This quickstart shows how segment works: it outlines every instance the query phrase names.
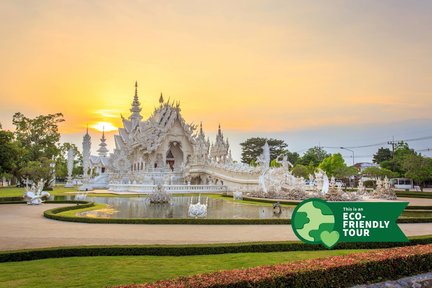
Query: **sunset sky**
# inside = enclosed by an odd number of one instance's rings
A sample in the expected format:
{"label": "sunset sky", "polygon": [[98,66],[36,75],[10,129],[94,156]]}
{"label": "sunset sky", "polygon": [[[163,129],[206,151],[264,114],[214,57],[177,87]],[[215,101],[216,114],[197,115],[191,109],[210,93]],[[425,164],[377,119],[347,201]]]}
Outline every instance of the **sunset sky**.
{"label": "sunset sky", "polygon": [[[86,125],[93,127],[99,122],[107,122],[106,126],[120,127],[120,113],[128,117],[134,89],[134,82],[138,81],[143,116],[148,117],[156,106],[160,93],[181,102],[183,116],[188,122],[203,122],[206,133],[213,138],[219,122],[230,140],[234,158],[240,159],[240,142],[251,136],[263,136],[284,139],[295,152],[313,146],[352,146],[384,142],[392,138],[405,139],[432,135],[432,1],[254,1],[250,0],[204,1],[89,1],[50,1],[0,0],[0,123],[7,129],[12,129],[12,114],[19,111],[30,117],[48,113],[63,112],[66,120],[61,126],[63,139],[80,145]],[[378,147],[356,150],[356,161],[367,161]],[[416,149],[432,148],[432,139],[409,143]],[[92,127],[93,148],[97,149],[99,133]],[[109,132],[109,149],[113,148],[112,136],[114,132]],[[330,149],[329,152],[340,152],[346,157],[352,153]]]}

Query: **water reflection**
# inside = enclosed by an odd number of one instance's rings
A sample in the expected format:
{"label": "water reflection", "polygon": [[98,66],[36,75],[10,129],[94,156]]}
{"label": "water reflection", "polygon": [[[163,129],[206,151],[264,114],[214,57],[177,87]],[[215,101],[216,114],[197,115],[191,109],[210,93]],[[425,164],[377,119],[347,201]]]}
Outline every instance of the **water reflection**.
{"label": "water reflection", "polygon": [[[87,197],[87,201],[92,201],[96,203],[102,203],[110,205],[110,209],[102,209],[95,212],[91,211],[82,213],[81,216],[111,218],[188,218],[188,207],[193,197],[193,203],[197,202],[197,196],[174,196],[169,204],[152,204],[148,202],[146,197],[133,197],[127,198],[105,197]],[[266,206],[243,204],[239,202],[234,202],[221,199],[217,199],[208,197],[208,215],[204,218],[211,219],[262,219],[281,218],[290,219],[293,211],[292,207],[282,207],[282,214],[274,214],[273,206]],[[202,200],[205,200],[206,196],[203,196]]]}

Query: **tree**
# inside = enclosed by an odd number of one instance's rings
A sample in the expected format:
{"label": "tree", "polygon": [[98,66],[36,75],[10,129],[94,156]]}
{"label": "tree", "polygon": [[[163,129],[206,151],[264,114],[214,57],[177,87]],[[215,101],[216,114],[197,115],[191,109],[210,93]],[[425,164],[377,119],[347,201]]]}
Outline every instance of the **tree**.
{"label": "tree", "polygon": [[375,178],[383,178],[385,177],[390,178],[394,178],[398,177],[398,173],[396,172],[394,172],[388,169],[376,167],[367,167],[360,173],[364,176]]}
{"label": "tree", "polygon": [[305,152],[305,154],[296,162],[299,164],[305,165],[306,166],[311,165],[315,167],[319,167],[318,166],[325,158],[330,156],[332,154],[327,153],[323,148],[316,146],[312,148],[311,148]]}
{"label": "tree", "polygon": [[256,160],[257,157],[263,152],[262,148],[265,144],[266,140],[268,144],[270,149],[270,161],[276,159],[279,155],[284,154],[284,155],[288,153],[287,149],[287,144],[282,140],[275,139],[271,138],[270,139],[257,137],[253,137],[255,138],[250,138],[240,144],[242,148],[242,155],[241,153],[243,163],[250,163]]}
{"label": "tree", "polygon": [[63,116],[61,113],[41,115],[33,119],[27,118],[23,114],[18,112],[13,115],[13,123],[16,127],[15,134],[16,139],[28,150],[28,161],[37,161],[43,157],[51,159],[57,156],[60,152],[58,145],[57,145],[60,139],[60,134],[58,131],[58,124],[64,121]]}
{"label": "tree", "polygon": [[405,173],[405,177],[413,179],[413,181],[419,185],[422,192],[423,190],[425,181],[432,179],[432,159],[424,157],[420,155],[411,154],[411,155],[406,156],[403,163],[403,167],[406,171]]}
{"label": "tree", "polygon": [[14,173],[15,173],[20,161],[20,156],[22,156],[23,149],[20,147],[19,143],[14,140],[14,137],[12,132],[2,130],[0,129],[0,177],[11,178]]}
{"label": "tree", "polygon": [[82,173],[82,165],[81,167],[82,160],[82,156],[77,147],[73,144],[66,142],[59,147],[60,151],[60,153],[59,157],[57,157],[55,164],[55,168],[56,178],[60,180],[64,180],[67,176],[67,164],[68,152],[71,148],[74,152],[74,159],[75,157],[74,164],[74,168],[72,172],[72,175],[81,175]]}
{"label": "tree", "polygon": [[332,155],[327,157],[319,164],[319,168],[326,172],[327,176],[334,176],[336,177],[337,172],[342,173],[345,167],[346,168],[347,167],[343,158],[341,154],[340,153],[336,153]]}
{"label": "tree", "polygon": [[417,155],[417,154],[414,150],[409,148],[408,144],[404,142],[399,142],[395,149],[394,155],[393,155],[392,159],[381,162],[380,165],[381,167],[392,171],[398,173],[398,177],[399,176],[403,177],[407,171],[406,170],[403,164],[406,158],[412,155]]}
{"label": "tree", "polygon": [[[60,153],[60,149],[58,143],[60,139],[60,134],[58,131],[58,124],[64,121],[62,113],[58,113],[38,116],[33,119],[25,117],[23,114],[18,112],[13,115],[13,123],[16,127],[14,134],[16,139],[25,150],[20,167],[16,171],[15,176],[22,181],[25,177],[37,181],[41,178],[48,180],[44,188],[46,189],[51,183],[52,177],[52,172],[54,169],[50,166],[52,162]],[[48,169],[47,165],[51,167]]]}
{"label": "tree", "polygon": [[[53,161],[47,158],[43,157],[38,161],[28,161],[24,167],[20,169],[20,174],[34,183],[38,182],[39,180],[43,179],[48,182],[53,178],[53,175],[54,171],[52,165]],[[45,183],[45,188],[46,190],[47,186]]]}
{"label": "tree", "polygon": [[373,162],[379,164],[384,161],[387,161],[392,159],[392,153],[390,149],[381,147],[378,150],[373,156]]}
{"label": "tree", "polygon": [[298,164],[294,166],[291,171],[292,175],[296,176],[297,177],[302,177],[306,179],[308,179],[309,175],[314,173],[313,168],[314,170],[313,166],[311,171],[311,167],[306,166],[301,164]]}

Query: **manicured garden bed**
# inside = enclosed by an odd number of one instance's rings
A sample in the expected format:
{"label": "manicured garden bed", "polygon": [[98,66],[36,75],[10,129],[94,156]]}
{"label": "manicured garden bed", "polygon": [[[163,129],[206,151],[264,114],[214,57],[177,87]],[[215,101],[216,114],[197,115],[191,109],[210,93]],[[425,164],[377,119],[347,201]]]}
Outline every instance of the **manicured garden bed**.
{"label": "manicured garden bed", "polygon": [[427,272],[432,269],[432,244],[407,247],[402,247],[370,252],[346,255],[281,264],[236,270],[231,270],[180,278],[173,280],[168,280],[147,284],[138,284],[119,286],[117,288],[152,288],[185,287],[195,288],[226,287],[246,288],[255,287],[348,287],[353,285],[379,281],[386,279],[395,279],[406,276]]}
{"label": "manicured garden bed", "polygon": [[267,265],[310,259],[361,252],[357,250],[325,250],[317,251],[254,253],[245,253],[210,255],[180,256],[114,256],[73,257],[58,259],[47,259],[32,261],[0,263],[0,287],[15,288],[40,288],[51,287],[62,288],[77,287],[96,288],[135,283],[153,282],[158,280],[175,278],[181,276],[189,276],[200,273],[206,273],[229,269],[237,269]]}

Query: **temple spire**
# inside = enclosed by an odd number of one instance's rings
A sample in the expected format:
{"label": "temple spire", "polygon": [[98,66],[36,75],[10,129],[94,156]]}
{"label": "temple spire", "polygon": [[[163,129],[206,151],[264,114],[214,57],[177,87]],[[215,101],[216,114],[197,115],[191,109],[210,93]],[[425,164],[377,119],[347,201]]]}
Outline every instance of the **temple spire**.
{"label": "temple spire", "polygon": [[162,105],[164,101],[163,95],[161,91],[160,99],[159,97],[159,103]]}
{"label": "temple spire", "polygon": [[132,113],[129,118],[132,122],[133,123],[133,127],[135,127],[139,122],[143,118],[140,113],[142,109],[141,109],[139,100],[138,95],[138,85],[136,81],[135,83],[135,93],[133,101],[131,106],[130,112]]}
{"label": "temple spire", "polygon": [[106,157],[109,151],[108,150],[106,147],[107,146],[106,141],[106,139],[104,133],[104,126],[103,129],[102,134],[101,143],[99,145],[100,148],[97,151],[99,156],[104,157]]}

